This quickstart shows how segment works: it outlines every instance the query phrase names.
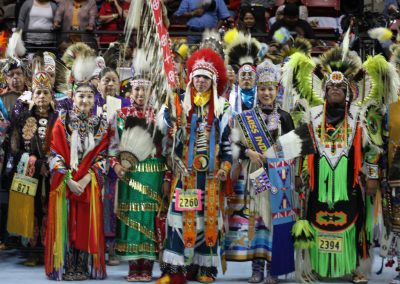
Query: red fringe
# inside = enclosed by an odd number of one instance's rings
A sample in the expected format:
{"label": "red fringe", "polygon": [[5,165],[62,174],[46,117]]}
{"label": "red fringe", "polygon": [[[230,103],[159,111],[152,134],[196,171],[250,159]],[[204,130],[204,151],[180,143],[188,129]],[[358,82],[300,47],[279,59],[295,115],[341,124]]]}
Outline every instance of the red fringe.
{"label": "red fringe", "polygon": [[361,127],[358,126],[360,125],[357,125],[356,132],[354,139],[353,146],[354,144],[354,168],[353,187],[355,187],[358,183],[358,176],[362,166],[362,159],[361,131]]}
{"label": "red fringe", "polygon": [[309,154],[307,157],[307,165],[309,173],[309,184],[312,192],[314,189],[314,175],[315,177],[314,168],[314,154]]}

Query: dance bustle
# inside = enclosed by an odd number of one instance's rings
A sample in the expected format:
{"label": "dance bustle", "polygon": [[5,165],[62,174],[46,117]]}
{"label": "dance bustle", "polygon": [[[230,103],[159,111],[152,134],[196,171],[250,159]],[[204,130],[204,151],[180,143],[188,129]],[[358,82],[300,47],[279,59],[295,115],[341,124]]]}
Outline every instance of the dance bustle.
{"label": "dance bustle", "polygon": [[124,130],[121,139],[120,147],[121,165],[126,168],[131,168],[136,162],[144,160],[150,156],[155,146],[153,143],[153,138],[151,134],[145,129],[139,126],[135,126]]}

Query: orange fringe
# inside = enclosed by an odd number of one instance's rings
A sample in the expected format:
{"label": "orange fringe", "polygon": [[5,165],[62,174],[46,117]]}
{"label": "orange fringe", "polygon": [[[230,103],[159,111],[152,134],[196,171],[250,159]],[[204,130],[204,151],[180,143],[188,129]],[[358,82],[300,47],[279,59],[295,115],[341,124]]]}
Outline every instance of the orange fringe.
{"label": "orange fringe", "polygon": [[206,206],[205,215],[205,230],[204,234],[205,238],[206,246],[213,247],[216,243],[218,235],[218,221],[217,223],[218,208],[217,204],[218,198],[218,191],[217,187],[219,187],[219,180],[216,178],[208,179],[206,191],[207,198],[206,199],[207,203],[202,206]]}
{"label": "orange fringe", "polygon": [[89,231],[91,236],[90,237],[91,241],[89,245],[88,252],[93,255],[93,263],[94,271],[96,271],[96,276],[99,275],[105,274],[106,269],[105,258],[105,248],[103,232],[103,220],[102,216],[103,212],[101,204],[101,198],[100,194],[101,190],[97,181],[95,173],[88,171],[91,175],[91,189],[90,196],[91,200],[90,205],[90,223],[89,225],[90,229]]}
{"label": "orange fringe", "polygon": [[175,94],[175,100],[176,112],[176,116],[178,124],[179,127],[181,123],[182,109],[182,108],[179,95],[177,94]]}
{"label": "orange fringe", "polygon": [[309,175],[309,184],[312,192],[314,189],[314,175],[315,177],[314,168],[314,154],[311,154],[307,155],[307,164]]}
{"label": "orange fringe", "polygon": [[357,124],[356,133],[354,139],[353,146],[354,144],[354,168],[353,187],[355,187],[358,183],[358,176],[362,166],[362,156],[361,133],[361,126],[360,128]]}
{"label": "orange fringe", "polygon": [[[182,215],[183,221],[183,238],[185,246],[185,247],[194,248],[194,247],[196,240],[197,234],[196,229],[197,225],[196,220],[196,211],[183,211]],[[194,189],[195,187],[195,178],[192,173],[190,177],[188,178],[187,189]]]}

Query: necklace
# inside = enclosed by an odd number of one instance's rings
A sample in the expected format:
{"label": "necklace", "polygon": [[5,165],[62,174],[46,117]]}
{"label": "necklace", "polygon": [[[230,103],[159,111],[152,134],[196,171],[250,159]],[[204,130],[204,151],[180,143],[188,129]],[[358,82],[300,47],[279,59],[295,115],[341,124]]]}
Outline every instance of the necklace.
{"label": "necklace", "polygon": [[100,120],[99,116],[93,115],[88,115],[83,112],[77,112],[73,110],[73,111],[70,112],[70,126],[72,130],[72,131],[77,130],[81,138],[82,139],[88,135],[90,133],[94,134],[95,127],[99,124]]}
{"label": "necklace", "polygon": [[48,121],[47,118],[40,118],[38,122],[39,123],[38,132],[39,137],[41,140],[45,140],[47,128]]}

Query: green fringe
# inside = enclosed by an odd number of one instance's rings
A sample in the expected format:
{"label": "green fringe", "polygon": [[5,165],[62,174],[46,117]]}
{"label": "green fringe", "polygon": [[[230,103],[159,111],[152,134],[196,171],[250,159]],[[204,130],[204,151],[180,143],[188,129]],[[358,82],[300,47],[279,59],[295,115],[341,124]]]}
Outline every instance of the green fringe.
{"label": "green fringe", "polygon": [[310,248],[311,262],[312,269],[322,277],[328,277],[332,278],[341,277],[345,275],[350,274],[356,269],[357,263],[356,240],[356,231],[355,224],[353,224],[348,228],[341,232],[336,234],[340,235],[343,239],[342,248],[342,253],[332,253],[321,251],[319,249],[318,239],[319,233],[318,229],[312,226],[313,231],[317,241],[316,245]]}
{"label": "green fringe", "polygon": [[342,156],[340,160],[335,169],[332,169],[326,157],[322,157],[319,161],[319,182],[318,201],[323,203],[327,203],[331,209],[335,203],[339,201],[348,201],[347,188],[347,179],[348,161],[346,157]]}
{"label": "green fringe", "polygon": [[314,245],[315,240],[315,236],[310,223],[308,220],[300,219],[295,222],[295,223],[292,228],[292,236],[294,241],[294,245],[296,249],[307,249]]}
{"label": "green fringe", "polygon": [[374,208],[375,206],[374,197],[370,196],[366,196],[365,202],[366,210],[366,216],[365,227],[367,242],[369,242],[369,243],[373,241],[374,218]]}

